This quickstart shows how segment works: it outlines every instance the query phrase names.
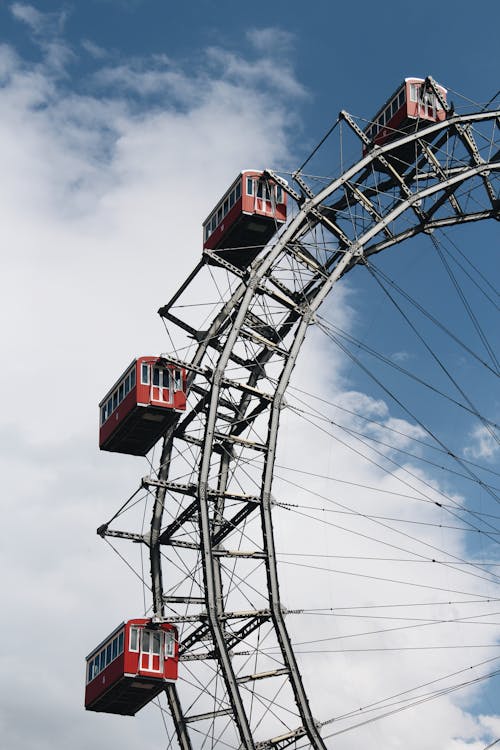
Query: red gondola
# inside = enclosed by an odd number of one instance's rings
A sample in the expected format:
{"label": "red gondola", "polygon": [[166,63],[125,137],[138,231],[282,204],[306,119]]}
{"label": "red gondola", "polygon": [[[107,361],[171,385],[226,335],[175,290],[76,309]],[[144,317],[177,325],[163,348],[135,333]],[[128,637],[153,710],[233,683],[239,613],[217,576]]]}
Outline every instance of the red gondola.
{"label": "red gondola", "polygon": [[86,675],[85,708],[92,711],[126,715],[133,715],[159,694],[164,688],[164,683],[176,681],[178,674],[178,634],[174,625],[167,623],[155,623],[149,619],[140,618],[127,621],[119,626],[86,657]]}
{"label": "red gondola", "polygon": [[[439,122],[446,119],[446,111],[430,87],[425,84],[425,79],[415,78],[406,78],[375,116],[371,122],[364,131],[374,145],[383,145],[400,136],[405,132],[409,133],[426,126],[433,122]],[[438,84],[437,88],[446,102],[447,90]],[[364,145],[363,150],[363,155],[369,152],[370,146]],[[401,153],[397,155],[401,159]]]}
{"label": "red gondola", "polygon": [[145,455],[168,427],[186,407],[186,371],[162,357],[141,356],[133,361],[99,404],[100,418],[99,446],[101,450],[137,455]]}
{"label": "red gondola", "polygon": [[224,259],[241,268],[248,266],[263,247],[286,220],[286,210],[287,196],[282,187],[270,179],[265,177],[262,171],[243,170],[203,223],[203,248],[214,251]]}

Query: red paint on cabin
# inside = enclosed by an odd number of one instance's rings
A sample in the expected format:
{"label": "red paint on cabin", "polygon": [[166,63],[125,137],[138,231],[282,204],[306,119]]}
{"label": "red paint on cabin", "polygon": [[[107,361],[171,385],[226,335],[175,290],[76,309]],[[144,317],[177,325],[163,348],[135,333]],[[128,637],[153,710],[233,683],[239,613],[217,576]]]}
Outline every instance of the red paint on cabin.
{"label": "red paint on cabin", "polygon": [[[425,86],[425,80],[417,78],[406,78],[404,82],[388,100],[375,116],[370,124],[366,127],[364,131],[374,145],[383,145],[388,142],[399,137],[406,132],[412,132],[433,122],[440,122],[446,119],[446,112],[431,89]],[[447,90],[438,84],[438,90],[446,102]],[[363,156],[367,154],[371,147],[364,145],[363,150]]]}
{"label": "red paint on cabin", "polygon": [[117,628],[86,657],[86,677],[85,706],[87,710],[125,715],[133,715],[161,692],[165,683],[176,681],[178,674],[178,635],[176,627],[168,623],[153,623],[150,619],[138,618],[123,623]]}
{"label": "red paint on cabin", "polygon": [[142,356],[133,361],[99,404],[100,416],[99,446],[101,450],[137,455],[145,455],[177,417],[179,412],[186,410],[186,370],[170,362],[162,357]]}
{"label": "red paint on cabin", "polygon": [[234,265],[241,267],[247,266],[267,243],[286,220],[287,214],[287,196],[282,187],[272,180],[265,177],[263,171],[243,170],[203,223],[203,248],[214,251]]}

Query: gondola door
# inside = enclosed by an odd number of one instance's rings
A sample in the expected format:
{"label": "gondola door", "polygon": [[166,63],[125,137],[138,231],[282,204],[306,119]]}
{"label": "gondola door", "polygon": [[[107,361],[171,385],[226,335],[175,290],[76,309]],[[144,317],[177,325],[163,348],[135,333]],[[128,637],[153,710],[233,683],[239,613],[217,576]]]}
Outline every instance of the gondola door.
{"label": "gondola door", "polygon": [[271,187],[268,182],[261,179],[257,180],[256,199],[256,209],[259,211],[267,214],[272,213],[273,208],[271,200]]}
{"label": "gondola door", "polygon": [[163,673],[163,655],[164,651],[163,646],[164,635],[162,631],[144,628],[141,633],[141,638],[139,660],[139,672],[148,672]]}
{"label": "gondola door", "polygon": [[164,403],[171,403],[170,372],[169,368],[160,367],[155,365],[152,370],[151,401],[158,401]]}

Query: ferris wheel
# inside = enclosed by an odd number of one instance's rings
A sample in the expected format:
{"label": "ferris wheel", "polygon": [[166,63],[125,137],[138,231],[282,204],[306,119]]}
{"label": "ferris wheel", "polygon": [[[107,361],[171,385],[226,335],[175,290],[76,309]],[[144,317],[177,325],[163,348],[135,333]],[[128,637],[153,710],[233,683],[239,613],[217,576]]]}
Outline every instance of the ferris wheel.
{"label": "ferris wheel", "polygon": [[[151,600],[143,619],[131,620],[93,651],[89,660],[89,685],[129,645],[147,674],[162,670],[156,656],[165,664],[161,685],[143,680],[128,703],[122,689],[118,710],[103,702],[98,709],[130,714],[155,697],[164,694],[168,705],[160,704],[172,727],[172,739],[181,749],[223,747],[251,750],[330,747],[332,720],[323,707],[318,716],[288,622],[294,614],[282,600],[275,515],[277,506],[287,509],[285,499],[274,492],[279,428],[293,399],[288,386],[309,329],[328,327],[318,311],[339,280],[355,269],[370,274],[379,285],[385,281],[372,262],[375,255],[422,234],[436,244],[435,233],[450,226],[500,218],[500,109],[454,114],[444,88],[431,79],[407,79],[370,122],[362,124],[343,110],[335,128],[357,145],[358,158],[346,168],[342,162],[328,180],[307,174],[304,165],[286,179],[274,170],[243,170],[205,221],[203,258],[172,299],[158,311],[173,341],[168,354],[134,360],[101,403],[101,447],[142,456],[161,438],[161,450],[136,494],[98,531],[103,538],[125,540],[148,552]],[[119,525],[139,495],[148,499],[151,516],[150,528],[125,529]],[[491,435],[497,428],[464,397],[463,402]],[[217,305],[196,304],[209,284],[218,291]],[[462,474],[472,477],[476,468],[455,454],[451,458]],[[146,646],[138,646],[144,624],[150,623]],[[148,405],[148,417],[137,417],[139,404]],[[319,145],[326,150],[333,132]],[[436,445],[446,452],[446,445],[436,437]]]}

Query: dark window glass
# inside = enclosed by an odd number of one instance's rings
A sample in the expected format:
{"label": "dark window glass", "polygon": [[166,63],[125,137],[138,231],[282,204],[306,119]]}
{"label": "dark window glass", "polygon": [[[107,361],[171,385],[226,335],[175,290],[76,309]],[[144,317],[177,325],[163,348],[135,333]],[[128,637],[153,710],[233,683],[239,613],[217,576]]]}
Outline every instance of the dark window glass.
{"label": "dark window glass", "polygon": [[247,179],[247,184],[246,189],[247,195],[252,196],[253,194],[253,179],[249,177]]}
{"label": "dark window glass", "polygon": [[127,395],[130,389],[130,374],[128,374],[124,382],[124,395]]}
{"label": "dark window glass", "polygon": [[159,376],[160,372],[159,368],[155,367],[153,369],[153,385],[155,386],[159,386]]}
{"label": "dark window glass", "polygon": [[119,385],[118,392],[118,402],[120,403],[123,399],[124,391],[124,387],[123,383]]}
{"label": "dark window glass", "polygon": [[235,200],[239,200],[241,196],[241,185],[242,184],[238,183],[235,189]]}
{"label": "dark window glass", "polygon": [[152,634],[152,653],[155,654],[160,654],[161,640],[161,635],[163,635],[159,632],[155,632],[153,633]]}
{"label": "dark window glass", "polygon": [[269,200],[270,196],[269,197],[269,192],[268,185],[266,184],[261,181],[258,182],[257,191],[257,197],[265,200]]}
{"label": "dark window glass", "polygon": [[111,414],[113,409],[112,406],[112,399],[111,396],[107,403],[107,417],[108,419]]}
{"label": "dark window glass", "polygon": [[112,404],[113,412],[116,408],[118,403],[117,397],[117,393],[116,391],[113,395],[113,400]]}
{"label": "dark window glass", "polygon": [[146,362],[142,364],[141,373],[141,380],[142,384],[149,384],[149,366]]}
{"label": "dark window glass", "polygon": [[112,646],[110,642],[106,648],[106,665],[110,663],[111,661]]}
{"label": "dark window glass", "polygon": [[131,388],[133,388],[135,387],[136,379],[136,375],[135,370],[136,369],[132,370],[130,377],[130,382]]}
{"label": "dark window glass", "polygon": [[118,639],[117,637],[113,639],[112,646],[112,658],[113,660],[117,657],[118,653]]}
{"label": "dark window glass", "polygon": [[101,406],[101,426],[105,422],[107,417],[106,414],[106,406],[105,404],[102,408]]}
{"label": "dark window glass", "polygon": [[235,191],[233,190],[230,195],[229,198],[229,209],[231,209],[235,202]]}
{"label": "dark window glass", "polygon": [[118,654],[121,654],[123,651],[124,639],[124,635],[123,631],[119,634],[118,639]]}
{"label": "dark window glass", "polygon": [[99,662],[99,671],[102,671],[105,667],[105,652],[104,650],[100,653]]}
{"label": "dark window glass", "polygon": [[87,682],[90,682],[93,678],[93,661],[89,661],[88,663],[88,667]]}
{"label": "dark window glass", "polygon": [[223,206],[223,215],[225,216],[227,213],[229,209],[229,200],[228,198],[224,201]]}
{"label": "dark window glass", "polygon": [[222,219],[222,208],[219,208],[217,212],[217,225],[219,225],[221,223]]}
{"label": "dark window glass", "polygon": [[137,651],[138,649],[138,629],[135,627],[131,627],[130,632],[130,650],[133,651]]}
{"label": "dark window glass", "polygon": [[149,652],[150,650],[150,632],[147,630],[143,630],[142,635],[141,650],[144,652]]}
{"label": "dark window glass", "polygon": [[167,631],[165,634],[165,657],[172,657],[174,654],[174,646],[175,642],[174,631]]}
{"label": "dark window glass", "polygon": [[281,186],[277,185],[276,188],[276,200],[278,204],[284,203],[283,202],[283,190]]}

